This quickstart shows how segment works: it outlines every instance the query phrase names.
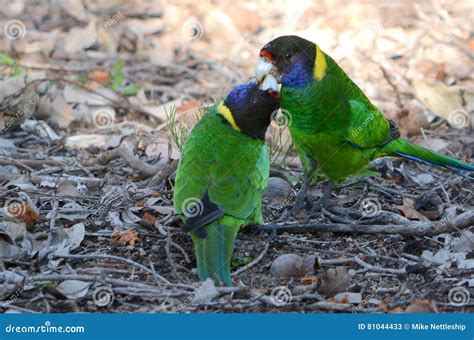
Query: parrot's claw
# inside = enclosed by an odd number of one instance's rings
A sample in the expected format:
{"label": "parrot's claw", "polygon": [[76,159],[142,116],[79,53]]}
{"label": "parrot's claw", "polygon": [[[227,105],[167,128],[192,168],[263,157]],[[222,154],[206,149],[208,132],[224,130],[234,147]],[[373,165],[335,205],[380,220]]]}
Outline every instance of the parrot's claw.
{"label": "parrot's claw", "polygon": [[305,176],[305,178],[301,187],[297,195],[296,194],[295,202],[292,208],[289,213],[290,218],[291,217],[296,217],[301,210],[304,206],[307,195],[307,191],[309,187],[310,183],[309,177]]}

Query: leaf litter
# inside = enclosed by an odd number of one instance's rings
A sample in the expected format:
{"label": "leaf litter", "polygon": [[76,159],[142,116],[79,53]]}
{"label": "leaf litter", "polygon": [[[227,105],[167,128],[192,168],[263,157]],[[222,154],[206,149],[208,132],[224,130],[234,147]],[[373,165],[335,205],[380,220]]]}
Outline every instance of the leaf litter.
{"label": "leaf litter", "polygon": [[[337,189],[323,212],[308,221],[304,212],[294,220],[284,218],[299,188],[302,172],[286,128],[273,122],[268,138],[272,159],[271,181],[264,199],[265,226],[245,226],[240,233],[235,248],[234,288],[219,288],[210,283],[198,283],[193,250],[189,236],[182,233],[172,207],[173,179],[182,144],[202,111],[252,73],[258,49],[274,36],[291,31],[319,41],[388,117],[398,122],[403,134],[419,144],[473,163],[473,128],[474,98],[472,91],[472,39],[467,33],[469,3],[448,1],[445,10],[426,4],[395,3],[387,12],[387,4],[353,3],[335,12],[309,5],[297,8],[291,3],[274,7],[276,16],[268,17],[261,5],[220,1],[201,5],[139,1],[116,7],[109,1],[97,3],[76,0],[57,7],[21,1],[7,4],[1,20],[6,22],[16,15],[26,25],[24,37],[0,40],[0,243],[0,310],[7,312],[373,312],[473,312],[474,187],[471,180],[397,159],[383,158],[373,163],[380,176],[359,179]],[[309,191],[315,200],[323,194],[324,180]],[[460,305],[453,292],[463,293]],[[373,206],[376,213],[360,209]]]}

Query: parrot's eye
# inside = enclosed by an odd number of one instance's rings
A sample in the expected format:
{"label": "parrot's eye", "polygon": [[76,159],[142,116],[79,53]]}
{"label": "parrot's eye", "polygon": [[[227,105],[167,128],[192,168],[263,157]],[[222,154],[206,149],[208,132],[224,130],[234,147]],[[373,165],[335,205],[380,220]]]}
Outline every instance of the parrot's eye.
{"label": "parrot's eye", "polygon": [[287,60],[291,59],[292,55],[292,53],[291,52],[287,52],[285,55],[285,57]]}

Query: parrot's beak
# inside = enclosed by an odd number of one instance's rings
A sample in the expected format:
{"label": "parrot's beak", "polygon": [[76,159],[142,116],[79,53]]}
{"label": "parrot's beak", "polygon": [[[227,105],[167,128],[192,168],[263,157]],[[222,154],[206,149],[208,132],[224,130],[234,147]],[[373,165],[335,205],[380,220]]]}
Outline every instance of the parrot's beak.
{"label": "parrot's beak", "polygon": [[268,91],[269,94],[278,99],[280,95],[280,91],[278,85],[277,79],[271,74],[266,74],[263,79],[259,86],[259,89],[264,91]]}
{"label": "parrot's beak", "polygon": [[273,59],[271,53],[263,49],[260,53],[260,57],[258,61],[256,66],[255,77],[257,81],[258,82],[262,81],[267,74],[271,74],[278,79],[279,75],[275,66],[273,62]]}

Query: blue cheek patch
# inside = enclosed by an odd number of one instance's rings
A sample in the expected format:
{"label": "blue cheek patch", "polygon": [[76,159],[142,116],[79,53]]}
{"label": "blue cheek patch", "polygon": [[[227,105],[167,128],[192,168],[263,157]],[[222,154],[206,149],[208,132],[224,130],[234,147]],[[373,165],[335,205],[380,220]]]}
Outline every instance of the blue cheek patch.
{"label": "blue cheek patch", "polygon": [[234,88],[228,95],[226,99],[227,103],[231,104],[235,107],[241,109],[245,109],[248,105],[248,101],[249,95],[252,90],[254,90],[256,85],[253,83],[248,83],[246,84],[240,85]]}
{"label": "blue cheek patch", "polygon": [[292,64],[290,69],[283,75],[282,80],[282,84],[286,86],[299,88],[307,86],[313,80],[311,72],[307,70],[309,69],[304,65],[304,63],[300,61],[296,61],[296,62]]}

